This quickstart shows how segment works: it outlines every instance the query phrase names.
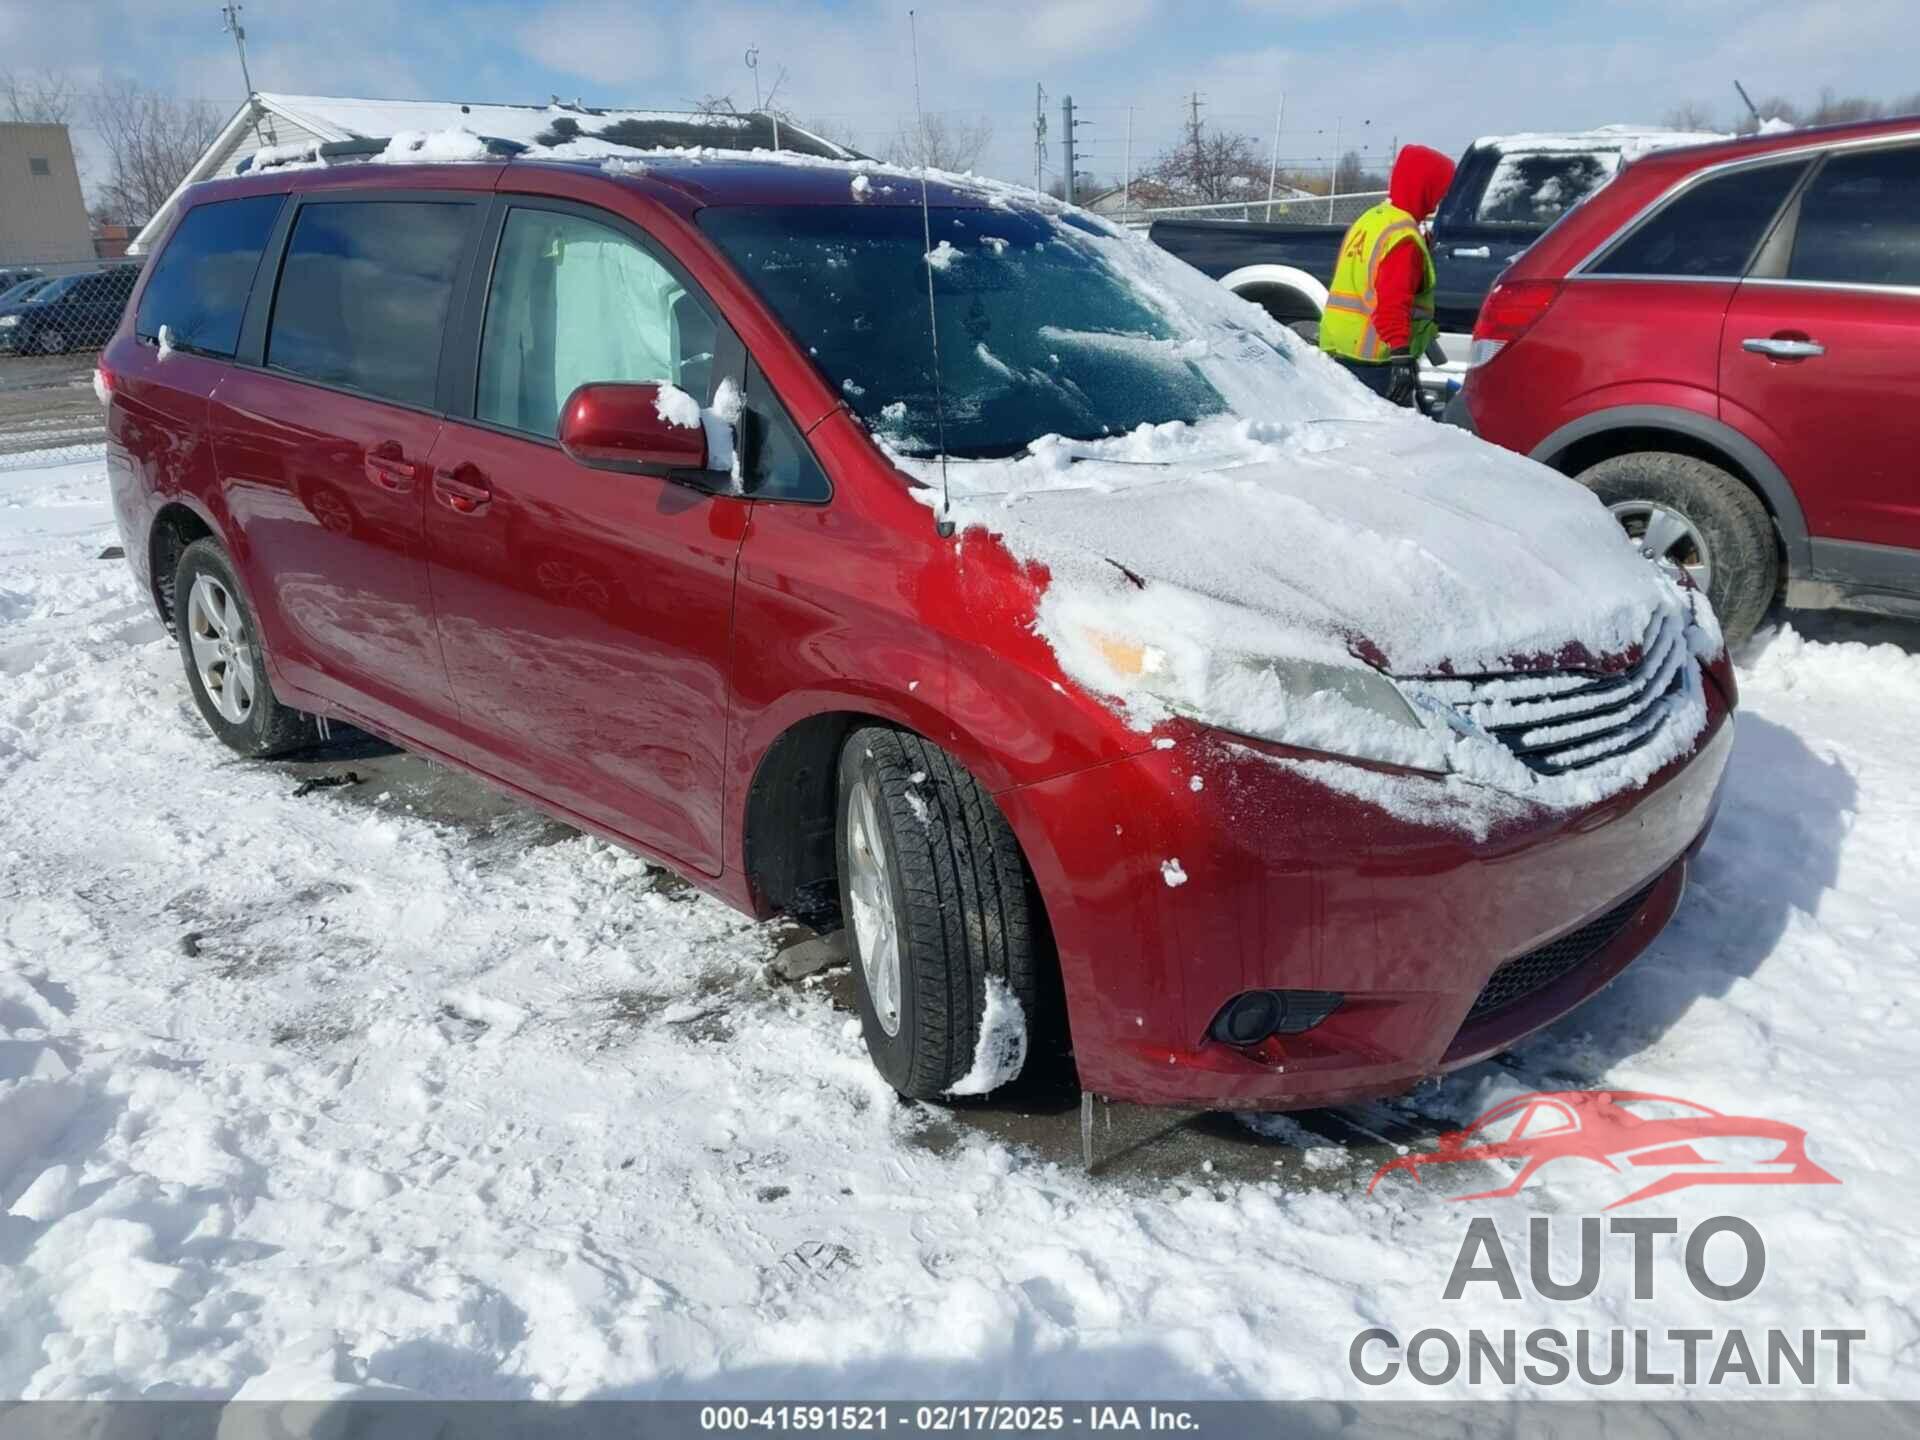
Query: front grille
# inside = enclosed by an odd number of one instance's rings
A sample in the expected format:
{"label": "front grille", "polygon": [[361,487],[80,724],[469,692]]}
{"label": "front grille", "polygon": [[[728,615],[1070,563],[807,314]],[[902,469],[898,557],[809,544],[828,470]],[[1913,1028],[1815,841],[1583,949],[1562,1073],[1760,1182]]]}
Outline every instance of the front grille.
{"label": "front grille", "polygon": [[1613,941],[1633,919],[1662,878],[1658,877],[1609,911],[1576,930],[1496,968],[1469,1011],[1464,1024],[1469,1026],[1490,1016],[1564,977]]}
{"label": "front grille", "polygon": [[1666,723],[1690,662],[1680,614],[1658,615],[1626,667],[1607,673],[1596,670],[1561,670],[1462,677],[1426,677],[1414,683],[1449,706],[1473,726],[1495,739],[1536,773],[1552,776],[1578,770],[1636,749],[1650,741]]}

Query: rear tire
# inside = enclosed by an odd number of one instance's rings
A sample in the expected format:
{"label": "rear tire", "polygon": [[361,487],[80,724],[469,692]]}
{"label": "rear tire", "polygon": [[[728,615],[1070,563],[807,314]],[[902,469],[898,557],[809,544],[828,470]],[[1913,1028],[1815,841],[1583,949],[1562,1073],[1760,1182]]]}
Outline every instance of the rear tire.
{"label": "rear tire", "polygon": [[317,736],[311,716],[281,704],[273,694],[257,627],[224,548],[213,538],[202,538],[184,548],[175,571],[173,619],[189,687],[208,728],[229,748],[248,758],[266,758],[311,746]]}
{"label": "rear tire", "polygon": [[1742,642],[1757,628],[1775,597],[1779,581],[1779,555],[1772,521],[1760,499],[1738,477],[1702,459],[1670,452],[1641,452],[1618,456],[1591,467],[1576,477],[1611,508],[1621,507],[1631,514],[1642,504],[1670,511],[1685,521],[1705,543],[1710,570],[1706,590],[1729,646]]}
{"label": "rear tire", "polygon": [[[1030,1046],[1038,1031],[1039,978],[1045,945],[1038,899],[1011,828],[979,783],[948,753],[913,733],[882,727],[855,730],[840,755],[836,832],[841,892],[863,1032],[877,1070],[900,1094],[925,1101],[942,1097],[971,1071],[981,1030],[989,976],[1002,981],[1021,1007]],[[895,979],[886,979],[890,947]]]}

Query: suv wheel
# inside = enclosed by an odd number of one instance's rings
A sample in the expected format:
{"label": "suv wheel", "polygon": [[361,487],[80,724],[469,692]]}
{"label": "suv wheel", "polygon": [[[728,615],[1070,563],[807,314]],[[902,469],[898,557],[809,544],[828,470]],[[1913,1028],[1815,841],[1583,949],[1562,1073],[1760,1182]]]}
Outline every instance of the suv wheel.
{"label": "suv wheel", "polygon": [[311,745],[316,735],[309,716],[279,703],[271,688],[257,631],[224,549],[214,539],[204,538],[186,546],[177,565],[175,581],[176,631],[190,690],[207,725],[224,744],[244,757],[264,758]]}
{"label": "suv wheel", "polygon": [[1779,579],[1779,559],[1772,521],[1759,499],[1736,475],[1695,457],[1665,452],[1643,452],[1613,457],[1581,473],[1577,478],[1596,494],[1650,559],[1664,559],[1679,565],[1709,597],[1729,645],[1738,644],[1754,631],[1774,599]]}
{"label": "suv wheel", "polygon": [[990,1036],[996,1081],[1003,1084],[1018,1074],[1035,1021],[1040,942],[1039,904],[1011,828],[976,780],[946,752],[912,733],[875,726],[855,731],[844,744],[839,767],[837,835],[843,915],[846,919],[864,1037],[875,1066],[897,1092],[926,1101],[948,1093],[972,1072],[986,1014],[990,977],[1019,1002],[1023,1024]]}
{"label": "suv wheel", "polygon": [[63,332],[57,329],[50,329],[41,331],[36,342],[41,353],[48,355],[64,354],[69,348],[67,338]]}

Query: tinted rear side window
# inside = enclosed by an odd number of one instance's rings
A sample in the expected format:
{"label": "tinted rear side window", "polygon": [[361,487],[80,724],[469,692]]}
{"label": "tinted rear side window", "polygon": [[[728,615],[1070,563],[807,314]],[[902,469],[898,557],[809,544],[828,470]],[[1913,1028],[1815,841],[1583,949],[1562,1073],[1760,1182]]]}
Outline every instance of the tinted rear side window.
{"label": "tinted rear side window", "polygon": [[167,326],[174,345],[218,357],[232,357],[262,253],[286,197],[267,195],[201,205],[188,212],[154,264],[152,277],[143,293],[136,319],[136,333],[147,340],[156,339],[160,325]]}
{"label": "tinted rear side window", "polygon": [[299,212],[282,269],[267,344],[267,365],[305,377],[409,405],[430,407],[434,404],[443,334],[474,208],[468,203],[383,201],[309,204]]}
{"label": "tinted rear side window", "polygon": [[1834,156],[1815,176],[1802,199],[1789,272],[1790,278],[1823,282],[1920,286],[1920,147]]}
{"label": "tinted rear side window", "polygon": [[1712,278],[1741,277],[1752,255],[1805,166],[1804,162],[1742,169],[1695,185],[1616,245],[1590,271],[1597,274]]}

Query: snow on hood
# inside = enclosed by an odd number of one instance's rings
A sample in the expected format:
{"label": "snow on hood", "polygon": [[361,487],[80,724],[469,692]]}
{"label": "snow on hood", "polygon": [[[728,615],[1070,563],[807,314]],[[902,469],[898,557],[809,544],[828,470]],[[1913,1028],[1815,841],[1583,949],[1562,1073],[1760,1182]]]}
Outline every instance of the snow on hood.
{"label": "snow on hood", "polygon": [[[1230,731],[1472,779],[1546,804],[1581,805],[1636,783],[1688,749],[1706,721],[1697,660],[1722,648],[1711,614],[1673,575],[1646,562],[1591,493],[1546,467],[1380,401],[1268,316],[1144,241],[1116,234],[1080,239],[1158,306],[1177,338],[1163,343],[1218,389],[1230,413],[1094,441],[1038,436],[1024,455],[1002,460],[949,460],[944,474],[957,527],[992,532],[1015,558],[1047,569],[1035,625],[1069,677],[1110,702],[1142,731],[1178,714]],[[1659,621],[1683,627],[1692,657],[1673,721],[1630,758],[1549,780],[1537,776],[1486,734],[1466,735],[1423,700],[1416,676],[1478,675],[1610,661],[1637,649]],[[894,462],[924,483],[920,498],[940,504],[941,464],[896,454]],[[1270,661],[1311,677],[1314,694],[1278,694]],[[1422,714],[1414,729],[1374,713],[1404,700]],[[1404,680],[1381,698],[1381,673]],[[1356,706],[1343,690],[1372,692]]]}

